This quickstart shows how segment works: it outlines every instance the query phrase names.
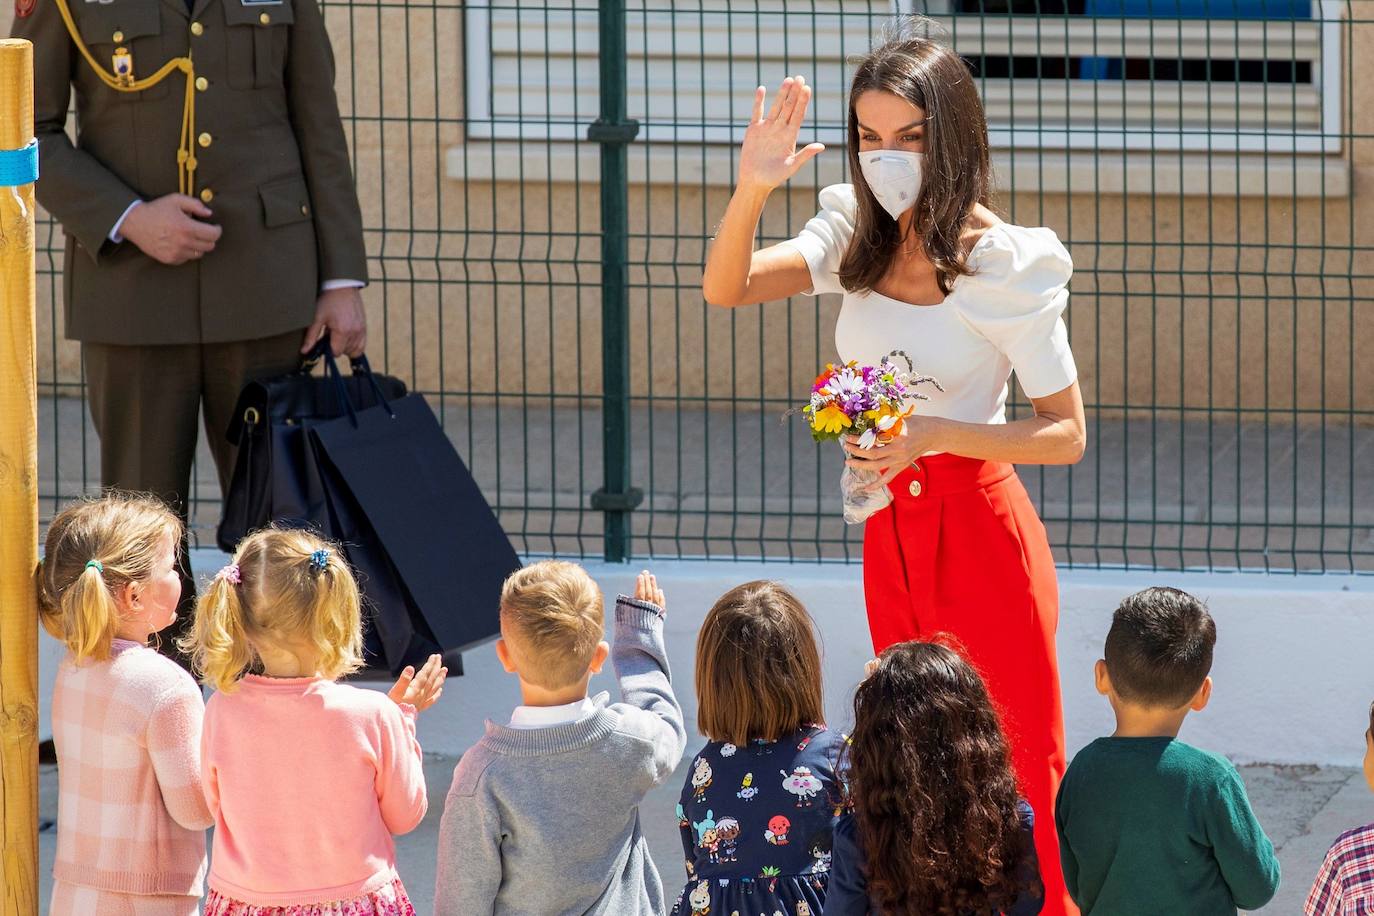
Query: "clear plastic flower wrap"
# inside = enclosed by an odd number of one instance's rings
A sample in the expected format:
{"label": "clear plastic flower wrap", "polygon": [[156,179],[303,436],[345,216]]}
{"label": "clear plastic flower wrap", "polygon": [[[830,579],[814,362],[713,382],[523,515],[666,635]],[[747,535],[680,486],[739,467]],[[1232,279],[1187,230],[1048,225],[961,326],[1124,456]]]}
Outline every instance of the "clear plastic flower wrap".
{"label": "clear plastic flower wrap", "polygon": [[[815,380],[808,404],[789,413],[800,412],[807,415],[814,441],[841,441],[848,436],[857,436],[857,447],[865,450],[881,446],[902,433],[905,420],[915,411],[917,401],[929,398],[913,389],[929,382],[943,391],[936,379],[917,373],[909,357],[903,351],[894,351],[881,359],[877,366],[860,366],[854,361],[838,366],[830,363]],[[846,465],[841,475],[840,484],[845,522],[858,525],[891,503],[892,495],[886,486],[876,485],[880,479],[876,472],[854,469]],[[905,372],[898,367],[897,359],[905,363]]]}
{"label": "clear plastic flower wrap", "polygon": [[846,465],[842,470],[840,480],[844,519],[847,524],[856,525],[865,522],[869,517],[887,507],[892,501],[892,495],[887,486],[873,486],[880,478],[876,473],[855,469]]}

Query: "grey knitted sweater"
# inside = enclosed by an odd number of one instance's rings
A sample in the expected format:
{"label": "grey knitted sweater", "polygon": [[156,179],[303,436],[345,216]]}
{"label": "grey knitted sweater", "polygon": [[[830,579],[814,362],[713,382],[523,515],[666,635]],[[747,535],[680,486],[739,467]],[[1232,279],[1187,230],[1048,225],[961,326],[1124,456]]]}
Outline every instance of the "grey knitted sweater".
{"label": "grey knitted sweater", "polygon": [[682,711],[672,691],[664,645],[662,612],[657,606],[621,596],[616,605],[612,659],[624,702],[609,704],[605,692],[594,698],[597,712],[575,723],[521,731],[487,721],[485,736],[460,758],[439,828],[435,916],[658,916],[667,910],[662,884],[640,825],[639,804],[649,790],[672,775],[686,747]]}

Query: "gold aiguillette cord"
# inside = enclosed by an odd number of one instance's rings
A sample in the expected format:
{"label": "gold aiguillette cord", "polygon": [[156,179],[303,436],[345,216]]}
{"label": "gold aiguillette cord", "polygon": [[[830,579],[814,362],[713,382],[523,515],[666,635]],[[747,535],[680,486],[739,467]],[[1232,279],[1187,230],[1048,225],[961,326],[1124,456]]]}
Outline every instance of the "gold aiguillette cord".
{"label": "gold aiguillette cord", "polygon": [[194,193],[194,173],[198,164],[194,154],[195,106],[194,66],[190,55],[171,59],[151,76],[140,80],[124,81],[109,72],[99,64],[81,39],[66,0],[55,0],[60,13],[73,42],[85,60],[105,85],[118,92],[138,92],[155,86],[173,72],[180,71],[185,74],[185,89],[180,143],[177,153],[179,191],[186,196]]}

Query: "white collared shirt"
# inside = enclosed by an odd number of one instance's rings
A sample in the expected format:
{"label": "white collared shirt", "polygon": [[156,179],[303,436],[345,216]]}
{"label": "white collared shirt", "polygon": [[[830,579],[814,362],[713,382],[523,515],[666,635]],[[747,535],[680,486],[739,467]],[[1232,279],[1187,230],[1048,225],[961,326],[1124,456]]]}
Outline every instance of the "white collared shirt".
{"label": "white collared shirt", "polygon": [[562,705],[547,707],[517,706],[513,712],[509,724],[511,728],[522,729],[535,729],[573,723],[592,715],[596,710],[596,706],[590,698],[585,697],[575,702]]}

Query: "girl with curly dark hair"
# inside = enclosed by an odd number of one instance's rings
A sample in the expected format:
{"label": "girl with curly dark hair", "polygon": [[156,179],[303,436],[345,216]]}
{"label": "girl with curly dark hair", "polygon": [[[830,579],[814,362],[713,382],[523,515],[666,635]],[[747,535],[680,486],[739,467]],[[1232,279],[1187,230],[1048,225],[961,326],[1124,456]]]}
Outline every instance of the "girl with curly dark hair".
{"label": "girl with curly dark hair", "polygon": [[1027,916],[1041,912],[1044,896],[1033,839],[1033,812],[1018,795],[1007,746],[996,712],[980,676],[958,653],[943,645],[915,641],[896,644],[883,653],[855,694],[855,726],[846,755],[850,811],[834,827],[832,871],[825,916],[984,916],[998,913]]}

